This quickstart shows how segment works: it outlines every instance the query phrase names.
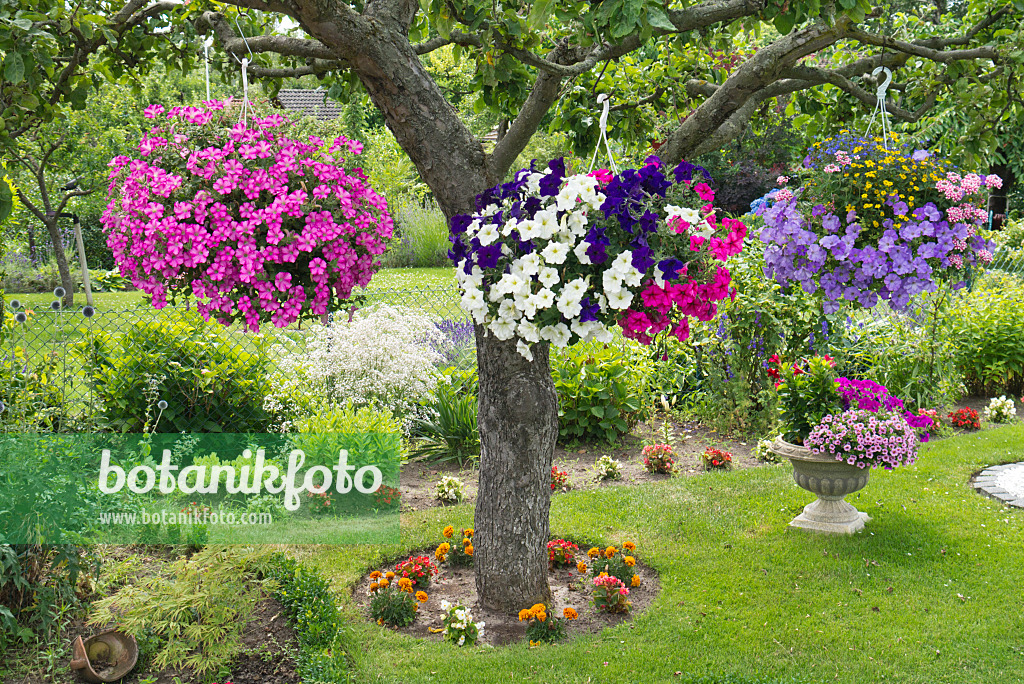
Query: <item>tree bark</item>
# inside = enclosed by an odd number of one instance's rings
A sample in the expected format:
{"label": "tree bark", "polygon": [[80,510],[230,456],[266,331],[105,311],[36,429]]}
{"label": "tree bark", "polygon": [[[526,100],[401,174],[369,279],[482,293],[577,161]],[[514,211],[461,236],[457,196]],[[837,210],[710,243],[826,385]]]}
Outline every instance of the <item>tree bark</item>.
{"label": "tree bark", "polygon": [[55,219],[54,220],[45,222],[52,244],[60,278],[65,294],[61,300],[63,309],[70,309],[73,305],[73,299],[75,287],[72,279],[70,270],[61,235],[57,224],[59,220]]}
{"label": "tree bark", "polygon": [[546,547],[549,535],[550,473],[554,448],[558,433],[557,397],[551,376],[547,343],[533,345],[533,362],[518,354],[515,340],[499,341],[478,324],[476,334],[479,381],[478,423],[481,440],[479,488],[475,509],[474,557],[476,588],[481,605],[489,609],[513,612],[537,603],[550,603]]}

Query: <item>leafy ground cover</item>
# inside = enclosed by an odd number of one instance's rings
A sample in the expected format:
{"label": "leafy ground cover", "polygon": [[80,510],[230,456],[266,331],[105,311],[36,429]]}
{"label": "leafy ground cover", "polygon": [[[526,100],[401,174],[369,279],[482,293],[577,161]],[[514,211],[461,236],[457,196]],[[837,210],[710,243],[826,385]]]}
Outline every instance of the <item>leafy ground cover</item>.
{"label": "leafy ground cover", "polygon": [[849,537],[823,537],[788,528],[788,523],[811,498],[793,483],[789,467],[748,468],[627,487],[611,487],[558,495],[552,502],[552,535],[611,544],[629,536],[643,549],[639,559],[659,573],[663,590],[650,608],[625,625],[556,646],[453,649],[450,644],[413,640],[366,623],[349,591],[369,569],[385,560],[424,546],[442,525],[471,525],[470,506],[420,511],[404,515],[402,547],[305,547],[294,552],[332,578],[347,620],[344,644],[352,659],[354,680],[370,682],[475,681],[612,682],[684,681],[706,675],[753,682],[991,682],[1024,679],[1024,645],[1019,588],[1024,580],[1024,513],[975,494],[969,484],[970,476],[987,465],[1024,459],[1024,426],[1016,425],[925,444],[917,464],[891,472],[874,472],[867,488],[851,497],[851,502],[873,518],[863,533]]}

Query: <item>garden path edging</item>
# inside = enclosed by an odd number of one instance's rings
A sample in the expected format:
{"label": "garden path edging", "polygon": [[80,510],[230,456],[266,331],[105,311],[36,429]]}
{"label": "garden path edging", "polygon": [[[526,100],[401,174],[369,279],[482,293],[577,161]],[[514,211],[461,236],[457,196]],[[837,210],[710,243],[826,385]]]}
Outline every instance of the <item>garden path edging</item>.
{"label": "garden path edging", "polygon": [[983,494],[1002,501],[1005,505],[1024,509],[1024,461],[1021,462],[991,466],[977,475],[972,483],[973,487]]}

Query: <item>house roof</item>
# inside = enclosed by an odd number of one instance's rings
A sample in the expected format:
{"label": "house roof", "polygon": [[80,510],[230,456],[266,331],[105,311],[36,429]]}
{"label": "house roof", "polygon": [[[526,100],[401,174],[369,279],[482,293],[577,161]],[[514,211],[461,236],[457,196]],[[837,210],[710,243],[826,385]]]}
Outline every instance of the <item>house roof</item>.
{"label": "house roof", "polygon": [[340,104],[332,100],[327,99],[327,91],[320,89],[313,90],[301,89],[280,89],[277,98],[283,108],[288,110],[301,112],[305,116],[315,117],[319,120],[332,120],[343,114],[343,109]]}

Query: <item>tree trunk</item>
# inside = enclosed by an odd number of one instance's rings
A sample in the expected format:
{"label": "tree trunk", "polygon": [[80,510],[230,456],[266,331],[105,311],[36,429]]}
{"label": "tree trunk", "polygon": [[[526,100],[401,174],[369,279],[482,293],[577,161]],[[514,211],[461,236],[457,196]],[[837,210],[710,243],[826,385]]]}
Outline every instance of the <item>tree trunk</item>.
{"label": "tree trunk", "polygon": [[550,603],[551,594],[548,582],[548,555],[546,549],[549,533],[550,473],[554,448],[558,432],[557,397],[551,376],[547,343],[534,345],[532,363],[517,353],[515,340],[499,341],[477,324],[476,336],[479,377],[479,399],[478,422],[481,440],[479,487],[475,510],[474,559],[477,592],[482,607],[511,613],[538,603]]}
{"label": "tree trunk", "polygon": [[61,301],[64,309],[70,309],[73,305],[73,299],[75,287],[73,283],[69,266],[59,229],[56,220],[45,222],[53,247],[55,257],[62,286],[65,290],[65,294]]}

